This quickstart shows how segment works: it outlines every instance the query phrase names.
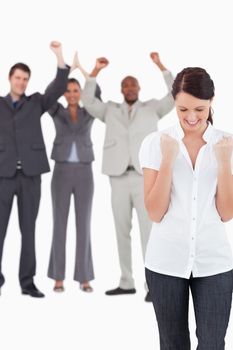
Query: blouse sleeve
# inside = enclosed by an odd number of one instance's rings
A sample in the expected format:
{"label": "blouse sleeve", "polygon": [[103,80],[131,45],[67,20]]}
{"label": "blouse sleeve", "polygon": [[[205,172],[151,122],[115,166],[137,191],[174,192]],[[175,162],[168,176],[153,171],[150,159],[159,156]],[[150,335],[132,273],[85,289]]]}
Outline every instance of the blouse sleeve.
{"label": "blouse sleeve", "polygon": [[156,132],[149,134],[143,141],[140,148],[139,155],[139,161],[141,169],[146,168],[154,169],[155,170],[159,170],[162,156],[161,157],[160,142],[160,136],[159,132]]}

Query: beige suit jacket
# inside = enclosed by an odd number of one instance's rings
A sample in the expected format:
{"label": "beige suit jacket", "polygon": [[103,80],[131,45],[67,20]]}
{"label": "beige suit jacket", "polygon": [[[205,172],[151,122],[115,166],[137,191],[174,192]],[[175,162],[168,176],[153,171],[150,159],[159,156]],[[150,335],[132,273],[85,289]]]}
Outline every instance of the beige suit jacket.
{"label": "beige suit jacket", "polygon": [[96,82],[95,78],[88,78],[82,93],[82,101],[87,111],[94,117],[99,119],[106,124],[106,131],[103,149],[103,155],[102,172],[107,175],[112,176],[119,176],[123,174],[129,165],[133,165],[137,172],[141,174],[141,170],[139,164],[138,155],[141,144],[144,138],[150,133],[157,130],[157,124],[159,119],[171,111],[174,106],[174,101],[170,92],[173,82],[173,78],[171,72],[165,71],[163,74],[168,90],[168,94],[160,100],[153,99],[145,102],[138,101],[133,105],[130,117],[128,111],[128,104],[125,102],[120,104],[111,101],[104,103],[95,97]]}

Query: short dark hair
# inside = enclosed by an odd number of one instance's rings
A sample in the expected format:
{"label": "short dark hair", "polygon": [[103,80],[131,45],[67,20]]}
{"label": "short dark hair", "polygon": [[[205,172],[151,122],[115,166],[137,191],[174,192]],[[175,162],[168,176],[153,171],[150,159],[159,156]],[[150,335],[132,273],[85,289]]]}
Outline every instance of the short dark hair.
{"label": "short dark hair", "polygon": [[[195,97],[200,99],[209,100],[214,97],[215,89],[213,81],[210,76],[205,69],[198,67],[187,67],[177,74],[172,87],[172,93],[174,100],[179,92],[185,92]],[[213,125],[212,113],[210,108],[208,119],[207,120]]]}
{"label": "short dark hair", "polygon": [[81,86],[78,80],[74,78],[69,78],[67,81],[67,85],[70,83],[76,83],[81,89]]}
{"label": "short dark hair", "polygon": [[22,70],[23,71],[29,74],[29,78],[31,76],[31,72],[30,68],[25,64],[20,62],[15,64],[10,68],[9,75],[10,78],[14,73],[16,69]]}

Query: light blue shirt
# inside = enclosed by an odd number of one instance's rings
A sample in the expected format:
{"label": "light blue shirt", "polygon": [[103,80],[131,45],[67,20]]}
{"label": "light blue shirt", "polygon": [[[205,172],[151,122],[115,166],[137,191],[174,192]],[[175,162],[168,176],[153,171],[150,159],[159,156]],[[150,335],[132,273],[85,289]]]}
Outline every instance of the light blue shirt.
{"label": "light blue shirt", "polygon": [[73,142],[71,148],[69,156],[67,160],[69,162],[79,162],[80,160],[78,154],[77,148],[75,142]]}

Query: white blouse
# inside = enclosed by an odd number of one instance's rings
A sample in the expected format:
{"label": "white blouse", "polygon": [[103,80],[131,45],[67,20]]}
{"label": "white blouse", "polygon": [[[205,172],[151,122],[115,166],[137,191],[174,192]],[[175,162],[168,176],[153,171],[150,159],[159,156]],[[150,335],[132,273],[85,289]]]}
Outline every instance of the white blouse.
{"label": "white blouse", "polygon": [[141,146],[139,157],[141,168],[150,168],[158,171],[161,163],[160,138],[161,134],[168,134],[177,140],[179,144],[179,152],[173,170],[170,205],[161,222],[153,224],[146,252],[145,264],[147,268],[158,273],[190,279],[191,272],[195,277],[210,276],[233,269],[233,261],[231,249],[224,226],[216,208],[215,199],[217,184],[217,161],[212,146],[225,136],[232,136],[225,132],[215,129],[209,124],[203,136],[206,143],[200,150],[197,157],[194,170],[185,145],[182,141],[184,134],[179,123],[174,126],[165,130],[149,134],[144,140]]}

